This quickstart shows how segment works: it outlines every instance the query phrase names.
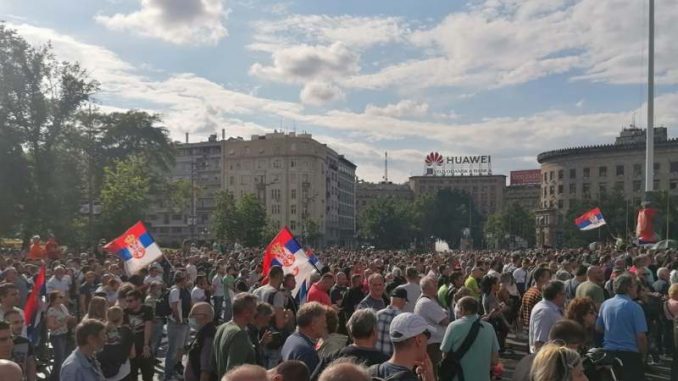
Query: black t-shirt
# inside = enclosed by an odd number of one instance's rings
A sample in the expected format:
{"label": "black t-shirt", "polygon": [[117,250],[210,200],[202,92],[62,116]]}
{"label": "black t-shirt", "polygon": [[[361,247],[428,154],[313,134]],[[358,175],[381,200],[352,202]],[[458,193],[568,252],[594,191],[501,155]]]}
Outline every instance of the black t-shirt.
{"label": "black t-shirt", "polygon": [[103,348],[103,350],[96,355],[97,359],[101,365],[102,371],[106,377],[112,377],[117,374],[121,365],[125,363],[129,355],[131,346],[133,345],[133,337],[132,332],[129,327],[122,326],[114,329],[107,329],[106,336],[106,342]]}
{"label": "black t-shirt", "polygon": [[340,357],[352,357],[356,358],[357,362],[365,364],[367,366],[384,363],[384,362],[388,361],[389,357],[383,353],[375,349],[363,348],[358,347],[353,345],[350,345],[342,349],[339,354]]}
{"label": "black t-shirt", "polygon": [[349,289],[346,295],[342,306],[344,311],[349,315],[353,313],[357,304],[363,299],[365,295],[362,291],[361,286]]}
{"label": "black t-shirt", "polygon": [[153,311],[152,307],[145,305],[141,305],[141,308],[136,312],[129,310],[130,309],[125,310],[125,323],[128,325],[132,332],[136,349],[139,352],[143,350],[144,342],[144,334],[145,322],[149,321],[153,322]]}
{"label": "black t-shirt", "polygon": [[372,377],[378,377],[384,379],[391,377],[395,380],[400,381],[420,381],[417,375],[413,370],[399,365],[393,364],[387,361],[387,362],[369,367],[368,372]]}
{"label": "black t-shirt", "polygon": [[347,289],[348,288],[344,287],[335,285],[331,288],[330,293],[330,297],[332,304],[338,304],[338,300],[343,300]]}

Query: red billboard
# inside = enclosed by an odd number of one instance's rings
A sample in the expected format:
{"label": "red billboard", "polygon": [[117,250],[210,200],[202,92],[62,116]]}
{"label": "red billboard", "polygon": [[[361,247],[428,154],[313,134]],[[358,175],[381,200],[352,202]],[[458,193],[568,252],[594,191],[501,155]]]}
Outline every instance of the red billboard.
{"label": "red billboard", "polygon": [[528,170],[510,171],[510,185],[524,185],[541,184],[541,173],[540,169],[536,169],[532,170]]}

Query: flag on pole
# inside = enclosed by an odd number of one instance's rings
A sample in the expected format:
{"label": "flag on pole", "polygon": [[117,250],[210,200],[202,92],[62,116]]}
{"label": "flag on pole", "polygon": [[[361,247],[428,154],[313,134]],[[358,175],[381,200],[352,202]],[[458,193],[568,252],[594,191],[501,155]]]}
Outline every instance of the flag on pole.
{"label": "flag on pole", "polygon": [[280,266],[286,274],[294,273],[296,282],[296,287],[292,292],[293,296],[301,303],[305,302],[308,291],[310,287],[310,276],[316,268],[317,258],[313,256],[308,257],[287,227],[283,227],[266,248],[263,259],[262,268],[263,275],[267,276],[270,268],[273,266]]}
{"label": "flag on pole", "polygon": [[599,208],[595,208],[585,213],[579,217],[575,219],[575,223],[579,228],[580,230],[585,231],[595,229],[607,224]]}
{"label": "flag on pole", "polygon": [[24,323],[27,329],[26,332],[33,345],[37,345],[38,343],[40,330],[38,328],[42,318],[42,300],[46,293],[46,269],[43,263],[34,281],[32,289],[26,301],[24,309]]}
{"label": "flag on pole", "polygon": [[125,232],[124,234],[105,245],[104,249],[119,256],[123,260],[127,274],[132,275],[162,256],[162,252],[149,233],[141,221],[139,221]]}

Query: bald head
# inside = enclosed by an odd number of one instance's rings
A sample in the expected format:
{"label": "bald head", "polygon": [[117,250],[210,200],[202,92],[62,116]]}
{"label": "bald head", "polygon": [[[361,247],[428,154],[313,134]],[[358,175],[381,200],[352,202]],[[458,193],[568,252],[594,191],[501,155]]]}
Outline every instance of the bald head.
{"label": "bald head", "polygon": [[19,365],[13,362],[8,360],[0,359],[0,373],[3,377],[3,381],[22,381],[22,371]]}
{"label": "bald head", "polygon": [[590,266],[587,271],[587,277],[589,281],[597,283],[602,283],[604,280],[604,272],[600,266]]}
{"label": "bald head", "polygon": [[370,381],[371,379],[366,368],[351,362],[343,362],[336,362],[327,367],[321,374],[318,380],[321,381],[343,381],[347,380],[356,381]]}
{"label": "bald head", "polygon": [[247,364],[235,368],[230,371],[224,375],[221,381],[268,381],[267,374],[266,370],[260,366]]}

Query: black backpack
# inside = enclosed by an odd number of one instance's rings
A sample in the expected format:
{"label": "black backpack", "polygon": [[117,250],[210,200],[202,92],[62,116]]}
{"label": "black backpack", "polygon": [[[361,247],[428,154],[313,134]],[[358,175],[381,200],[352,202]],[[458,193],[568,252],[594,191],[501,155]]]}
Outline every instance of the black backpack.
{"label": "black backpack", "polygon": [[376,364],[368,367],[368,373],[371,377],[371,381],[399,381],[404,380],[411,379],[412,372],[406,371],[400,371],[393,374],[387,377],[384,374],[381,368],[381,364]]}
{"label": "black backpack", "polygon": [[156,304],[155,312],[156,316],[165,318],[171,315],[171,308],[169,304],[169,290],[164,292],[158,300]]}
{"label": "black backpack", "polygon": [[466,353],[470,348],[477,336],[481,327],[480,317],[472,325],[468,334],[457,351],[450,351],[438,365],[438,373],[440,381],[452,381],[456,376],[458,381],[465,381],[464,373],[461,364],[461,360]]}

